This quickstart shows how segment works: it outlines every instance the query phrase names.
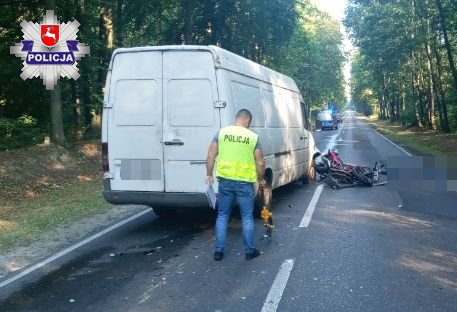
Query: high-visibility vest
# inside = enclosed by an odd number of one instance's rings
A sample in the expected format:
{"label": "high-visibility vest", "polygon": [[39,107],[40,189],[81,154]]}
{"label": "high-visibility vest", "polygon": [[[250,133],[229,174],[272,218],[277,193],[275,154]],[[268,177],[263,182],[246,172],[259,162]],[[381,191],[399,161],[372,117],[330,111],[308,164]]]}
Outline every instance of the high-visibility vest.
{"label": "high-visibility vest", "polygon": [[254,150],[258,140],[258,135],[246,128],[238,126],[230,126],[220,130],[218,140],[218,154],[216,176],[232,180],[248,182],[256,182],[257,178],[256,166],[254,154]]}

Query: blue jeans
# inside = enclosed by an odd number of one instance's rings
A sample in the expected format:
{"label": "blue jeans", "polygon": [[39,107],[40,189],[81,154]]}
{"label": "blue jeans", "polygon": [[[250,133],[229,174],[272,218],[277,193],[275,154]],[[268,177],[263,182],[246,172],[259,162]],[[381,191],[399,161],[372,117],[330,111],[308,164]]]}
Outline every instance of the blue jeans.
{"label": "blue jeans", "polygon": [[219,178],[218,199],[218,214],[216,222],[216,251],[223,252],[224,250],[227,232],[227,227],[233,204],[234,204],[235,200],[239,207],[242,220],[244,247],[246,252],[254,252],[254,221],[253,214],[255,194],[254,185],[253,183],[243,182]]}

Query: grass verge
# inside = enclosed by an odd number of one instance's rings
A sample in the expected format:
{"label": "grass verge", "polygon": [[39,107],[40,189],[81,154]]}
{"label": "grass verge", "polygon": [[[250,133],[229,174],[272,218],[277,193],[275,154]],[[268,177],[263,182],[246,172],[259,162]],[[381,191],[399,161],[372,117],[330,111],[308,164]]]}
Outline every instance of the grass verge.
{"label": "grass verge", "polygon": [[397,143],[404,146],[409,147],[420,154],[424,155],[441,156],[453,156],[457,155],[457,134],[448,134],[440,133],[436,131],[403,126],[399,123],[382,120],[372,116],[371,118],[364,117],[360,117],[375,128],[378,131]]}
{"label": "grass verge", "polygon": [[89,215],[108,210],[110,206],[103,198],[101,194],[102,188],[102,182],[100,177],[89,181],[78,181],[60,189],[53,190],[39,195],[12,203],[4,203],[0,204],[0,251],[6,250],[10,247],[17,245],[22,245],[30,242],[45,232],[59,225],[65,224],[71,221],[77,220]]}

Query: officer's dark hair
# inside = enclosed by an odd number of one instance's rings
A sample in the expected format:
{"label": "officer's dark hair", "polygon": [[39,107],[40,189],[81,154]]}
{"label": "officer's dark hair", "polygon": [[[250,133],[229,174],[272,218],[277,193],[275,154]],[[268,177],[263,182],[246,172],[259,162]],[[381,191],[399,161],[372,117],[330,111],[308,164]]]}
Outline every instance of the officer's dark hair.
{"label": "officer's dark hair", "polygon": [[245,117],[249,118],[249,123],[251,123],[252,119],[252,115],[250,111],[246,109],[242,109],[237,112],[236,116],[237,120],[239,117]]}

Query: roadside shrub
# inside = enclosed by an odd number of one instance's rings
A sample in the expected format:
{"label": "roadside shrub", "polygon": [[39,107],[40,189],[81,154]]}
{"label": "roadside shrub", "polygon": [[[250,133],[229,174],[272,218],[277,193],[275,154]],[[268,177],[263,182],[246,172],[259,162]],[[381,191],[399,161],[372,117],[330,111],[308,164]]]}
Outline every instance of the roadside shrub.
{"label": "roadside shrub", "polygon": [[448,108],[449,123],[451,130],[451,132],[456,133],[457,131],[457,105],[449,105]]}
{"label": "roadside shrub", "polygon": [[363,107],[363,111],[362,111],[365,116],[367,116],[367,117],[372,115],[373,114],[373,110],[371,106],[367,105]]}
{"label": "roadside shrub", "polygon": [[411,125],[415,123],[416,119],[416,117],[413,110],[407,110],[400,112],[400,121],[403,123],[401,124]]}
{"label": "roadside shrub", "polygon": [[310,113],[310,121],[312,125],[314,125],[316,121],[318,113],[322,110],[319,108],[313,108]]}
{"label": "roadside shrub", "polygon": [[13,119],[2,117],[0,117],[0,150],[16,149],[17,148],[24,147],[44,142],[45,130],[37,124],[36,120],[31,116],[27,115],[23,115],[17,119]]}

